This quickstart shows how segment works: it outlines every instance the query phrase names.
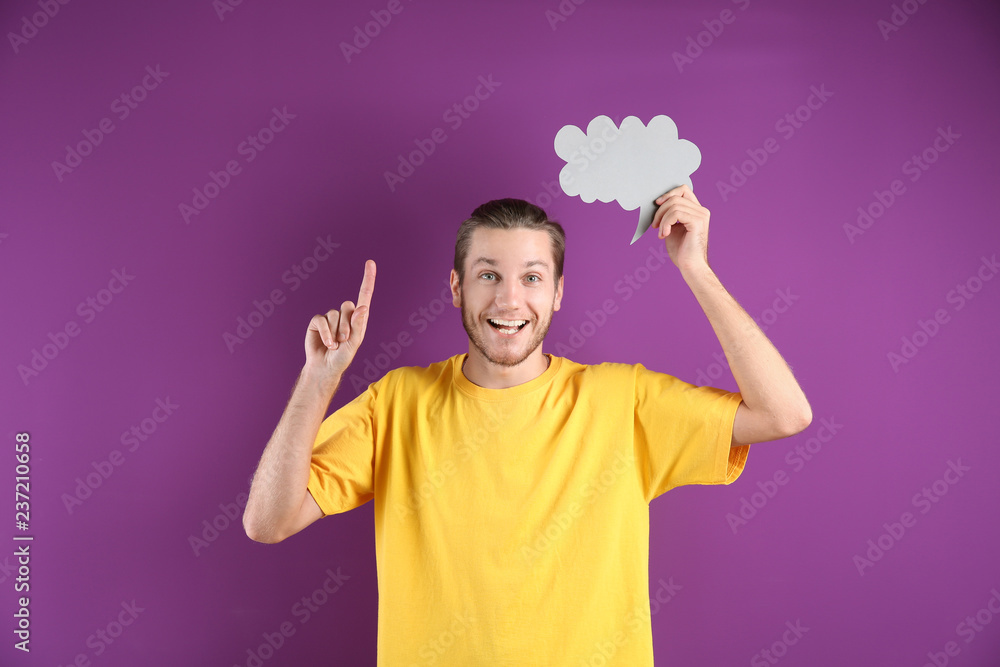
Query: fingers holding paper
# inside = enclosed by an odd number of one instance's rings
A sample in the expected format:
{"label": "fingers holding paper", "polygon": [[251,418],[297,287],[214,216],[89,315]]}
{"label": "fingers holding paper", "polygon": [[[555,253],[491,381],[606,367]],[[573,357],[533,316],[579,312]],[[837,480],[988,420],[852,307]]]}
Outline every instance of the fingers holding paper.
{"label": "fingers holding paper", "polygon": [[699,268],[708,264],[707,256],[708,232],[710,213],[708,209],[701,205],[691,188],[685,184],[671,190],[658,197],[654,203],[659,206],[654,215],[651,227],[658,230],[658,238],[665,239],[668,254],[676,266],[681,270]]}

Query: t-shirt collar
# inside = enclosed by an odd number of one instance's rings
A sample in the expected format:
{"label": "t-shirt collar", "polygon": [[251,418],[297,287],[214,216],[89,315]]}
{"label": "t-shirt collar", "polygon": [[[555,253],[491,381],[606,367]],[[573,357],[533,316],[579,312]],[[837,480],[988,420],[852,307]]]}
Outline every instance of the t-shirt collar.
{"label": "t-shirt collar", "polygon": [[475,384],[466,377],[462,370],[462,366],[468,356],[468,353],[462,353],[451,357],[453,380],[456,387],[463,392],[475,398],[491,400],[504,400],[520,396],[537,390],[549,384],[557,375],[562,364],[562,358],[557,356],[546,353],[550,361],[547,369],[537,377],[527,382],[511,387],[499,389],[482,387]]}

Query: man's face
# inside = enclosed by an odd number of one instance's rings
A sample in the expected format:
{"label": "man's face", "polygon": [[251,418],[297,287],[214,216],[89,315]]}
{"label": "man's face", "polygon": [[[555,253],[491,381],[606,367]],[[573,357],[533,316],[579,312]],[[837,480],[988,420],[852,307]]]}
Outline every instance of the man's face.
{"label": "man's face", "polygon": [[473,234],[468,254],[465,260],[464,282],[459,286],[457,273],[453,270],[451,280],[454,305],[461,307],[463,324],[474,347],[491,363],[503,366],[516,366],[536,352],[541,355],[540,347],[551,323],[552,313],[560,308],[563,280],[554,278],[555,269],[550,238],[545,231],[521,229],[504,230],[478,228]]}

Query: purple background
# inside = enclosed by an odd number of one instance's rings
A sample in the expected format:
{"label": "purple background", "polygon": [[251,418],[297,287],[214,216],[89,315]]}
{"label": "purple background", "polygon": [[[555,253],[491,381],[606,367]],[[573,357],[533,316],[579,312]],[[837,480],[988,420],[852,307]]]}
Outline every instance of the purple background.
{"label": "purple background", "polygon": [[[986,605],[1000,585],[995,388],[1000,279],[976,283],[1000,248],[996,210],[998,11],[991,2],[907,2],[898,31],[879,30],[895,11],[890,2],[628,2],[563,3],[551,2],[407,3],[349,62],[341,50],[387,2],[244,2],[220,17],[212,3],[70,2],[35,32],[23,27],[40,5],[22,0],[0,10],[5,45],[0,49],[2,398],[8,534],[13,537],[14,433],[31,435],[31,656],[13,650],[14,542],[0,549],[1,664],[65,665],[81,654],[95,665],[239,665],[287,620],[296,630],[264,665],[375,664],[377,601],[372,505],[320,522],[278,546],[253,543],[223,511],[239,502],[304,360],[302,339],[310,317],[356,297],[365,258],[379,262],[371,325],[351,372],[357,385],[366,365],[426,365],[468,348],[457,310],[440,304],[459,222],[485,200],[513,195],[539,203],[567,228],[566,293],[544,348],[586,363],[623,361],[736,390],[710,326],[672,264],[647,275],[642,267],[659,244],[652,234],[629,247],[637,216],[613,203],[585,203],[554,188],[562,163],[551,146],[558,128],[601,116],[670,116],[704,156],[692,181],[712,216],[710,258],[718,275],[792,365],[814,408],[814,425],[792,439],[754,445],[743,477],[730,487],[682,487],[651,504],[650,595],[669,582],[682,588],[652,616],[657,664],[702,665],[769,664],[759,652],[771,646],[787,665],[922,665],[955,641],[949,665],[1000,665],[1000,620]],[[393,191],[383,176],[437,128],[448,137]],[[178,209],[233,159],[242,170],[187,224]],[[115,127],[72,172],[57,176],[54,165],[106,117]],[[250,163],[237,147],[285,107],[295,117]],[[231,352],[223,338],[278,288],[284,300]],[[327,568],[350,577],[304,624],[294,605],[323,586]],[[112,102],[142,82],[147,66],[169,73],[123,120]],[[281,276],[313,254],[318,236],[340,245],[295,289]],[[443,114],[475,91],[481,75],[500,83],[456,129]],[[845,231],[897,178],[904,190],[860,236]],[[914,182],[906,163],[932,146],[940,128],[959,136]],[[791,134],[775,123],[807,102],[813,85],[833,94]],[[733,192],[719,189],[770,137],[779,148]],[[67,509],[66,498],[116,451],[123,459],[89,496]],[[110,645],[96,636],[132,601],[143,610]],[[142,421],[152,433],[131,452],[119,438]],[[25,382],[18,370],[45,348],[53,358]],[[580,326],[609,298],[615,310],[601,327]],[[101,293],[122,268],[134,277],[119,294]],[[158,398],[179,406],[161,423],[150,421]],[[414,341],[390,360],[384,350],[405,331]],[[857,563],[880,540],[891,547],[868,567]],[[885,531],[906,512],[914,519],[898,540]],[[786,623],[809,628],[794,645],[783,644]],[[969,469],[952,484],[941,481],[951,461]],[[903,353],[904,337],[917,344],[895,369],[888,355]],[[330,410],[358,394],[349,379]],[[749,503],[760,505],[744,524],[732,520]],[[99,313],[79,304],[113,295]],[[51,344],[71,321],[80,333]],[[959,625],[980,613],[981,632]],[[646,281],[628,294],[624,277]],[[950,292],[967,283],[971,300]],[[936,502],[913,500],[926,487]],[[679,67],[673,53],[697,55]]]}

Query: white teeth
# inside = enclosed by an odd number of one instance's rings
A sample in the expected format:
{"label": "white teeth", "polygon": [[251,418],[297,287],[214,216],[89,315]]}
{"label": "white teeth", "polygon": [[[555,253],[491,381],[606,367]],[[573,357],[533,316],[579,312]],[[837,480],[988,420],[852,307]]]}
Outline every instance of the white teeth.
{"label": "white teeth", "polygon": [[506,327],[518,327],[528,322],[525,320],[509,320],[493,319],[489,319],[489,321],[495,324]]}

